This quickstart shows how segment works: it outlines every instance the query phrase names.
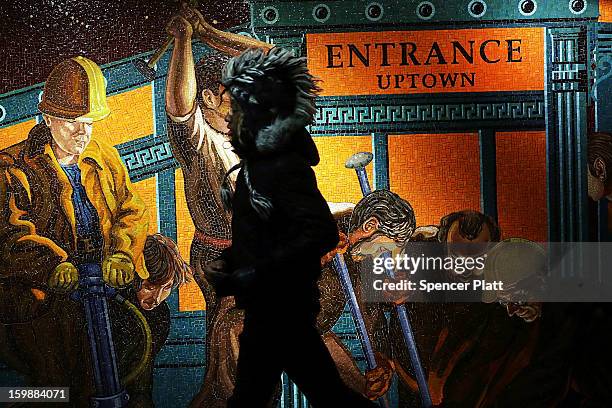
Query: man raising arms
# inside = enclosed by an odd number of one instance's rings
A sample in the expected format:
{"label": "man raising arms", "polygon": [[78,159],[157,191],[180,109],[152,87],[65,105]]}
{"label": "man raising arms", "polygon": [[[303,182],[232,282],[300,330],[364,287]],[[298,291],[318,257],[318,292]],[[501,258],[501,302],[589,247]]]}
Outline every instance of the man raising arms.
{"label": "man raising arms", "polygon": [[[203,276],[202,267],[220,255],[221,251],[231,244],[231,214],[224,209],[220,192],[224,174],[239,161],[229,142],[227,117],[230,111],[230,99],[220,81],[223,69],[230,55],[212,52],[195,65],[192,50],[192,35],[204,32],[210,45],[235,56],[249,47],[257,46],[268,49],[273,46],[245,37],[226,33],[222,33],[208,25],[197,10],[184,6],[180,12],[172,18],[167,27],[167,32],[175,38],[173,51],[169,67],[166,92],[166,109],[168,116],[168,133],[173,154],[181,166],[185,180],[185,194],[188,208],[196,229],[191,247],[190,263],[194,270],[194,277],[202,290],[207,303],[206,376],[203,387],[194,404],[210,407],[222,406],[231,393],[237,356],[237,337],[241,328],[242,314],[235,307],[233,296],[217,300],[214,291]],[[233,186],[235,182],[235,173],[229,182]],[[236,341],[227,341],[228,336]]]}

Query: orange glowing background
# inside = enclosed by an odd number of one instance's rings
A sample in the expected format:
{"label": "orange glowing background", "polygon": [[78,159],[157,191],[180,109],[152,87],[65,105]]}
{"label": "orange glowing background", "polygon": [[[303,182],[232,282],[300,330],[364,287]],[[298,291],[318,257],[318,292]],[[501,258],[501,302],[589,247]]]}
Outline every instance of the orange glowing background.
{"label": "orange glowing background", "polygon": [[[175,173],[175,189],[176,211],[177,235],[177,245],[182,256],[188,263],[190,260],[190,247],[195,231],[195,227],[187,206],[184,184],[184,178],[182,169],[177,169]],[[193,280],[178,288],[179,294],[179,310],[184,312],[191,311],[206,310],[206,303],[204,297],[197,284]]]}
{"label": "orange glowing background", "polygon": [[547,241],[547,210],[546,147],[546,136],[544,131],[535,132],[502,132],[496,134],[498,221],[504,238],[520,237],[540,242]]}
{"label": "orange glowing background", "polygon": [[[481,211],[480,196],[480,165],[478,135],[474,133],[459,133],[455,134],[424,134],[396,135],[389,138],[390,184],[392,190],[411,203],[416,215],[417,225],[438,225],[441,218],[451,212],[469,209]],[[540,242],[547,241],[546,148],[546,137],[543,131],[526,132],[502,132],[496,134],[497,176],[497,197],[498,219],[503,238],[520,237]]]}
{"label": "orange glowing background", "polygon": [[612,0],[600,0],[599,3],[599,9],[600,13],[599,20],[601,22],[612,22]]}
{"label": "orange glowing background", "polygon": [[0,149],[4,149],[8,147],[18,143],[26,139],[30,130],[36,125],[36,119],[32,119],[2,128],[0,128]]}
{"label": "orange glowing background", "polygon": [[[314,76],[322,79],[323,95],[330,96],[381,94],[398,94],[456,92],[478,92],[524,90],[544,90],[544,28],[493,28],[486,29],[441,30],[340,33],[315,33],[306,35],[309,67]],[[416,44],[416,51],[412,54],[420,65],[415,65],[409,56],[403,59],[409,64],[401,67],[403,47],[399,44],[409,42]],[[369,66],[365,66],[353,51],[352,68],[348,44],[352,44],[366,57],[366,44],[369,44]],[[470,41],[474,42],[473,63],[468,62],[459,51],[454,51],[453,41],[459,42],[470,55]],[[434,42],[439,45],[440,53],[447,64],[440,65],[440,57],[429,57]],[[383,66],[383,43],[394,43],[395,47],[387,46],[387,66]],[[480,50],[483,45],[486,57],[490,62],[499,59],[500,63],[488,63],[480,57]],[[464,78],[463,73],[474,81],[473,86]],[[339,68],[329,68],[330,62],[334,66],[344,65]],[[341,46],[329,49],[328,44]],[[377,75],[381,75],[382,90]],[[507,60],[517,60],[521,62],[507,62]],[[417,73],[419,77],[407,77]],[[451,87],[453,77],[456,85]],[[413,87],[412,78],[416,78]]]}
{"label": "orange glowing background", "polygon": [[[329,202],[340,203],[351,203],[355,204],[363,197],[361,191],[358,179],[354,170],[345,168],[344,164],[349,157],[357,152],[372,152],[372,140],[370,136],[344,136],[342,137],[315,137],[314,140],[320,153],[321,161],[314,169],[317,179],[317,183],[320,190],[325,199]],[[373,183],[372,165],[369,165],[366,170],[371,184]]]}
{"label": "orange glowing background", "polygon": [[390,189],[409,202],[415,211],[417,226],[438,225],[442,217],[452,212],[468,209],[480,210],[480,173],[479,142],[477,133],[458,133],[454,134],[414,134],[389,136]]}

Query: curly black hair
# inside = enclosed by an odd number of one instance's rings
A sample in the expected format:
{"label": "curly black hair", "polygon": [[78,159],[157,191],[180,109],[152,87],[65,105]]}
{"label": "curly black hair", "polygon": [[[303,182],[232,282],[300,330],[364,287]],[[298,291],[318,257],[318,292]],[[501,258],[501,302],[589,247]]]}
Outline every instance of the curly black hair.
{"label": "curly black hair", "polygon": [[245,126],[257,130],[269,125],[275,120],[280,121],[286,121],[291,124],[291,129],[286,129],[289,133],[312,123],[316,111],[315,100],[321,89],[317,85],[317,80],[309,73],[305,57],[296,57],[291,50],[275,47],[266,54],[265,50],[257,48],[247,50],[240,55],[231,59],[227,64],[223,73],[222,82],[245,113]]}
{"label": "curly black hair", "polygon": [[202,97],[202,91],[208,89],[214,94],[218,96],[221,83],[221,79],[224,68],[230,59],[228,55],[215,51],[213,51],[204,57],[196,64],[195,68],[197,88],[197,100],[201,107],[203,102]]}

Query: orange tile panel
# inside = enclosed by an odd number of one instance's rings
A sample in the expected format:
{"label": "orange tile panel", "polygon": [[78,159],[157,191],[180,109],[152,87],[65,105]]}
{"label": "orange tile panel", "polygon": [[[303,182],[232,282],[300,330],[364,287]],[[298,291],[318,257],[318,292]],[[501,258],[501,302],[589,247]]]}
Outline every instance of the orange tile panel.
{"label": "orange tile panel", "polygon": [[154,123],[152,103],[152,87],[149,85],[111,96],[107,98],[108,103],[111,113],[108,117],[94,124],[92,137],[99,138],[109,144],[116,145],[153,134],[154,128]]}
{"label": "orange tile panel", "polygon": [[547,185],[546,166],[546,136],[543,132],[504,132],[496,134],[498,213],[498,219],[504,237],[521,237],[536,241],[543,242],[547,240],[548,223],[547,218],[547,202],[546,189]]}
{"label": "orange tile panel", "polygon": [[36,125],[36,120],[32,119],[9,126],[8,127],[0,128],[0,150],[6,148],[22,141],[26,139],[30,130]]}
{"label": "orange tile panel", "polygon": [[[184,178],[182,169],[177,169],[175,175],[176,222],[177,224],[177,242],[180,252],[184,259],[189,262],[190,256],[190,248],[195,230],[194,224],[188,210],[184,190]],[[205,310],[206,306],[205,300],[197,284],[193,281],[184,285],[179,288],[179,310],[183,312]]]}
{"label": "orange tile panel", "polygon": [[158,232],[157,211],[157,182],[156,177],[152,177],[133,184],[136,191],[145,204],[149,215],[149,235]]}
{"label": "orange tile panel", "polygon": [[390,188],[412,204],[418,225],[438,224],[441,218],[451,212],[467,209],[480,210],[480,166],[478,134],[458,133],[456,134],[422,134],[394,135],[389,138]]}
{"label": "orange tile panel", "polygon": [[599,20],[601,22],[612,22],[612,0],[599,0],[599,13],[600,11]]}

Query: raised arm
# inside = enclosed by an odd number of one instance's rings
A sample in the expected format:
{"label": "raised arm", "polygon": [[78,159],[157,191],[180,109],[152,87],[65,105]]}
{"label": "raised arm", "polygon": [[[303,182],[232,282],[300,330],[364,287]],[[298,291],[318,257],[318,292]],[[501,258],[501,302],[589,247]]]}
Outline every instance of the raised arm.
{"label": "raised arm", "polygon": [[183,118],[193,112],[196,100],[197,90],[194,61],[191,42],[192,40],[193,28],[191,24],[184,15],[189,12],[187,8],[183,8],[180,13],[172,18],[166,28],[167,32],[175,38],[173,50],[169,66],[166,89],[166,110],[171,118]]}
{"label": "raised arm", "polygon": [[256,39],[238,34],[223,31],[215,28],[209,24],[199,11],[194,8],[195,19],[191,20],[194,29],[194,33],[200,40],[218,51],[234,56],[241,54],[244,51],[251,48],[260,48],[269,51],[274,45],[260,41]]}
{"label": "raised arm", "polygon": [[245,36],[221,31],[211,26],[197,9],[183,5],[181,11],[171,19],[167,27],[167,32],[175,38],[173,51],[169,67],[166,91],[166,111],[172,117],[185,117],[193,111],[197,94],[197,89],[194,62],[191,41],[194,34],[204,43],[218,51],[235,56],[250,48],[261,48],[267,50],[271,49],[273,45]]}

